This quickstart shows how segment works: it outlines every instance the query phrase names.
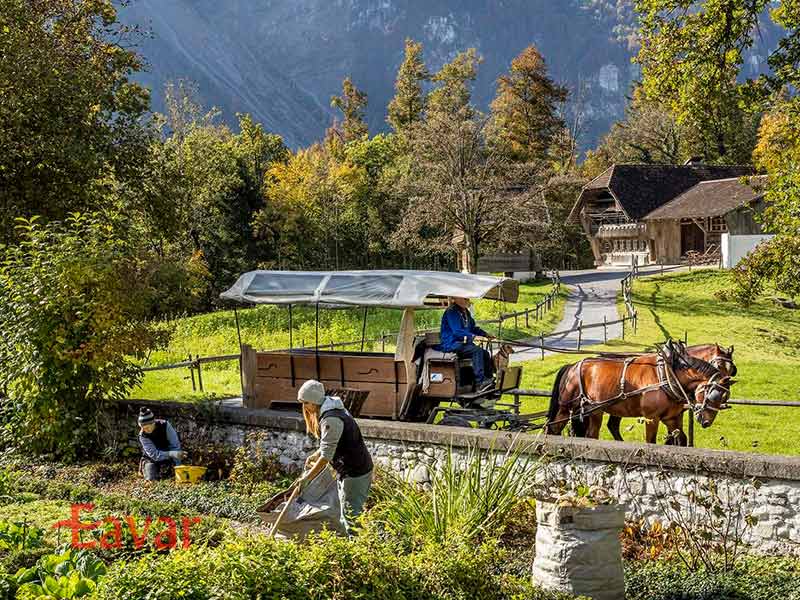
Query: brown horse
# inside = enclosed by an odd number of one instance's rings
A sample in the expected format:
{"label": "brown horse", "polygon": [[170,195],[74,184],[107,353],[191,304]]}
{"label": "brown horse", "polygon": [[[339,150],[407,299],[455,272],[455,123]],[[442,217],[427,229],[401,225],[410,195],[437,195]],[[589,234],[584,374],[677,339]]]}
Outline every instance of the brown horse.
{"label": "brown horse", "polygon": [[[734,350],[733,345],[728,348],[724,348],[715,343],[711,344],[705,344],[686,346],[686,352],[691,356],[708,362],[717,368],[723,375],[727,375],[732,377],[737,374],[737,369],[732,358]],[[615,415],[609,415],[607,422],[607,428],[616,441],[624,441],[620,431],[620,427],[622,418]],[[684,440],[685,436],[682,426],[682,419],[681,426],[677,435],[678,440]],[[666,443],[671,443],[673,438],[669,437]],[[581,427],[575,428],[580,431]]]}
{"label": "brown horse", "polygon": [[668,341],[657,354],[621,358],[600,358],[586,359],[575,365],[567,365],[559,371],[552,391],[546,433],[560,434],[567,422],[578,416],[577,425],[586,424],[586,436],[598,438],[603,412],[620,417],[647,417],[646,441],[655,444],[659,423],[663,421],[670,431],[680,428],[683,412],[689,404],[702,427],[709,427],[729,395],[729,388],[733,380],[708,362],[688,355],[684,345]]}

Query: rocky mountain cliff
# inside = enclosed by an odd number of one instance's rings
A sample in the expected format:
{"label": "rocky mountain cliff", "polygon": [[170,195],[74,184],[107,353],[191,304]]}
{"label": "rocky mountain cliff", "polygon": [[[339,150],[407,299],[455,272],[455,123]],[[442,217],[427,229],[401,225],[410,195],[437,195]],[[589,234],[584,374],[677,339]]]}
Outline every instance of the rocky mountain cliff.
{"label": "rocky mountain cliff", "polygon": [[[154,108],[162,111],[164,82],[183,77],[197,82],[204,106],[219,106],[226,121],[234,122],[236,112],[249,112],[269,130],[281,134],[291,147],[306,145],[321,137],[335,115],[329,104],[331,95],[339,93],[342,79],[348,75],[369,95],[368,122],[372,134],[386,129],[386,106],[392,96],[395,74],[403,56],[404,38],[410,37],[423,42],[428,66],[433,72],[461,50],[475,46],[484,58],[474,92],[474,100],[485,109],[494,94],[496,77],[507,69],[512,58],[532,42],[545,56],[552,76],[569,87],[587,120],[580,145],[591,148],[614,120],[622,116],[631,82],[639,73],[630,58],[636,52],[632,0],[318,0],[136,0],[119,11],[124,23],[140,25],[151,34],[138,44],[150,67],[139,79],[153,88]],[[755,50],[751,66],[757,70],[767,53]]]}

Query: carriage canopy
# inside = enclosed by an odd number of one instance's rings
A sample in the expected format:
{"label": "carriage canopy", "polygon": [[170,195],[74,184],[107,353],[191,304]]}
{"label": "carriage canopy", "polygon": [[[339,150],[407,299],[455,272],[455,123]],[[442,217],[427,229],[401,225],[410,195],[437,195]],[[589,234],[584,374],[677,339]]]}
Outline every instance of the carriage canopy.
{"label": "carriage canopy", "polygon": [[244,273],[230,289],[219,295],[223,299],[247,303],[286,305],[316,304],[334,306],[371,306],[393,308],[441,308],[443,298],[450,296],[472,298],[485,298],[513,302],[517,301],[519,288],[516,280],[498,277],[450,272],[403,270],[345,271],[271,271],[258,270]]}

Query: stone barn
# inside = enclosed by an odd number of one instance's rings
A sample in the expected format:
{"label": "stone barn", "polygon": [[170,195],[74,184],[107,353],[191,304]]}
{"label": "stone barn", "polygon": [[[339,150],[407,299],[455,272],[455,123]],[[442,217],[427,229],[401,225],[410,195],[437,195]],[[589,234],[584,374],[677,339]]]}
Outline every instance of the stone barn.
{"label": "stone barn", "polygon": [[[581,223],[590,242],[596,265],[666,264],[679,262],[690,251],[704,253],[711,243],[727,231],[725,219],[713,209],[714,216],[705,215],[702,228],[700,224],[701,217],[684,217],[652,220],[649,216],[693,189],[694,194],[680,204],[684,208],[696,202],[705,205],[704,195],[713,191],[708,202],[717,205],[726,193],[742,194],[732,183],[720,186],[696,187],[702,183],[717,182],[738,182],[738,178],[755,174],[752,166],[716,166],[689,162],[683,165],[616,164],[588,183],[582,190],[570,214],[570,219]],[[739,207],[738,196],[721,203],[728,207],[731,201]]]}

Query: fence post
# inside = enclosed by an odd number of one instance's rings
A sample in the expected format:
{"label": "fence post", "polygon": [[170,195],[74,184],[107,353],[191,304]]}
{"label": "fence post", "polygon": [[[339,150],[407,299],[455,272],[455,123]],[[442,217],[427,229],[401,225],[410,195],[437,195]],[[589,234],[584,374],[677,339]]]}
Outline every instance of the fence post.
{"label": "fence post", "polygon": [[[190,363],[189,368],[191,378],[192,388],[192,392],[196,391],[196,387],[194,373],[193,367],[192,367]],[[188,357],[188,361],[191,363],[192,359],[191,353],[189,353]]]}
{"label": "fence post", "polygon": [[637,331],[638,327],[638,312],[635,308],[633,315],[633,329],[634,335]]}
{"label": "fence post", "polygon": [[198,383],[199,389],[202,393],[204,391],[203,382],[202,378],[200,356],[198,354],[195,358],[195,360],[197,365],[197,369]]}
{"label": "fence post", "polygon": [[525,327],[528,328],[529,328],[529,313],[530,309],[528,307],[525,311]]}
{"label": "fence post", "polygon": [[543,361],[545,357],[544,344],[544,334],[542,330],[540,333],[540,342],[541,354],[541,358]]}
{"label": "fence post", "polygon": [[627,315],[623,315],[622,320],[621,318],[622,324],[621,322],[622,328],[622,336],[621,338],[624,342],[625,338],[625,323],[627,319]]}
{"label": "fence post", "polygon": [[607,319],[605,314],[603,317],[603,325],[604,343],[607,343]]}
{"label": "fence post", "polygon": [[577,349],[579,350],[581,349],[582,333],[582,319],[579,319],[578,326],[578,328]]}
{"label": "fence post", "polygon": [[687,345],[688,347],[688,330],[685,330],[684,335],[684,345]]}
{"label": "fence post", "polygon": [[514,327],[516,331],[518,328],[518,313],[515,312],[514,315]]}
{"label": "fence post", "polygon": [[385,345],[386,337],[386,333],[385,331],[381,333],[381,352],[384,353],[385,353]]}
{"label": "fence post", "polygon": [[692,409],[687,411],[688,419],[688,447],[694,447],[694,415]]}
{"label": "fence post", "polygon": [[305,347],[305,343],[304,339],[301,339],[301,348],[304,348]]}
{"label": "fence post", "polygon": [[330,340],[330,351],[333,351],[334,349],[334,344],[332,340]]}

